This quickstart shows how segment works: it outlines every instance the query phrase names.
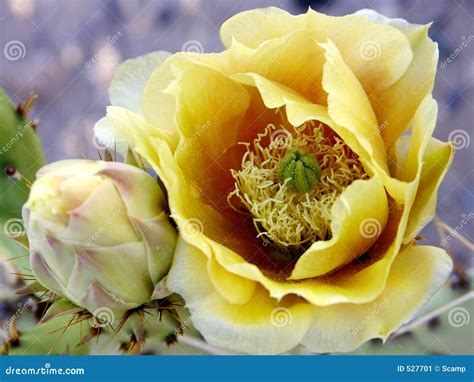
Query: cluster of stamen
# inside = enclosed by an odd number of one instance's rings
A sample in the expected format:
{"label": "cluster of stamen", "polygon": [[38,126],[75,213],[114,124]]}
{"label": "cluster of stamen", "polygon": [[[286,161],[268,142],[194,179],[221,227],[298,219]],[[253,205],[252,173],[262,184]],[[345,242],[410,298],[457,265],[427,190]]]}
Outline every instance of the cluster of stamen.
{"label": "cluster of stamen", "polygon": [[[312,243],[319,240],[329,240],[331,236],[331,207],[340,193],[355,180],[368,178],[359,160],[339,136],[326,126],[316,121],[310,121],[297,128],[280,125],[269,124],[261,134],[251,143],[242,143],[246,148],[240,169],[231,171],[235,184],[234,190],[228,195],[228,204],[237,211],[251,214],[258,236],[268,243],[293,256],[298,256]],[[302,192],[293,186],[291,176],[282,178],[281,163],[286,164],[289,152],[291,156],[295,150],[311,156],[316,160],[319,166],[319,179],[315,182],[310,182],[311,188],[305,187]]]}

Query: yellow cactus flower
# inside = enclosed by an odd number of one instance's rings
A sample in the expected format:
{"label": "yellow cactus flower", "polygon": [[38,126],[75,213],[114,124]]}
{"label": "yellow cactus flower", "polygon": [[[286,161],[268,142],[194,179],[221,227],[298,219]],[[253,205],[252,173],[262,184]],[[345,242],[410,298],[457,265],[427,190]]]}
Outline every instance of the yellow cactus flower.
{"label": "yellow cactus flower", "polygon": [[209,343],[240,352],[271,354],[286,352],[301,344],[314,352],[350,351],[371,338],[385,338],[409,319],[445,283],[453,264],[443,249],[416,245],[416,235],[434,217],[437,190],[452,160],[453,146],[432,138],[438,106],[431,96],[438,57],[437,45],[427,36],[428,26],[414,25],[400,19],[388,19],[368,9],[345,17],[331,17],[311,10],[297,17],[275,7],[239,13],[225,22],[220,31],[225,50],[214,54],[178,53],[166,58],[164,53],[156,53],[128,62],[118,70],[112,85],[113,105],[96,127],[97,138],[134,149],[159,175],[167,189],[171,211],[180,231],[174,262],[167,278],[168,288],[184,297],[194,324]]}

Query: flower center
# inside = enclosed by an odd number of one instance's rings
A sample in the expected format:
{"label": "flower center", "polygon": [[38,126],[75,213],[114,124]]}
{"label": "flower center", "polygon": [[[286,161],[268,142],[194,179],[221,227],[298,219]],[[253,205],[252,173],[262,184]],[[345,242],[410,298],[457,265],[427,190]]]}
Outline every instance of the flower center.
{"label": "flower center", "polygon": [[284,184],[287,179],[288,181],[286,185],[291,191],[305,193],[314,187],[320,179],[321,173],[318,163],[314,157],[304,150],[297,148],[293,148],[284,156],[279,165],[277,175],[280,183]]}
{"label": "flower center", "polygon": [[251,215],[258,235],[264,242],[293,257],[301,255],[313,242],[320,240],[328,240],[332,237],[331,227],[331,208],[339,194],[355,180],[369,178],[358,158],[342,140],[339,136],[328,127],[316,121],[310,121],[296,128],[291,126],[269,124],[264,131],[252,143],[242,143],[246,148],[240,169],[230,171],[235,181],[234,190],[228,194],[227,203],[236,211]]}

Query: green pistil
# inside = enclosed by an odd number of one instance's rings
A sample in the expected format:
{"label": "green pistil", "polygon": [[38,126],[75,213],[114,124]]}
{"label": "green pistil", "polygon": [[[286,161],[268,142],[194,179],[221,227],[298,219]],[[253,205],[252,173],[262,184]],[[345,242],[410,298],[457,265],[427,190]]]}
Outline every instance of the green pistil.
{"label": "green pistil", "polygon": [[310,153],[298,148],[294,148],[289,150],[287,154],[282,159],[279,164],[277,175],[280,182],[283,183],[290,178],[286,186],[292,191],[295,192],[305,193],[312,189],[320,180],[321,171],[317,161]]}

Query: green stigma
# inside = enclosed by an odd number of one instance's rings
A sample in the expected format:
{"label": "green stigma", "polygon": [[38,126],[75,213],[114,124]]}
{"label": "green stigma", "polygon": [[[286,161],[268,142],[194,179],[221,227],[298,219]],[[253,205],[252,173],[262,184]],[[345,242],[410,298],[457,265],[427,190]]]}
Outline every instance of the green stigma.
{"label": "green stigma", "polygon": [[317,161],[310,153],[298,148],[294,148],[289,150],[279,163],[277,174],[279,182],[283,183],[290,178],[286,186],[292,191],[295,192],[305,193],[312,189],[319,181],[321,176],[321,171]]}

